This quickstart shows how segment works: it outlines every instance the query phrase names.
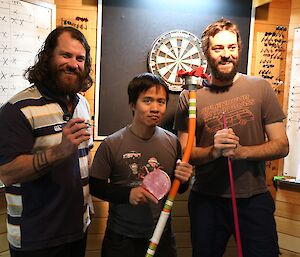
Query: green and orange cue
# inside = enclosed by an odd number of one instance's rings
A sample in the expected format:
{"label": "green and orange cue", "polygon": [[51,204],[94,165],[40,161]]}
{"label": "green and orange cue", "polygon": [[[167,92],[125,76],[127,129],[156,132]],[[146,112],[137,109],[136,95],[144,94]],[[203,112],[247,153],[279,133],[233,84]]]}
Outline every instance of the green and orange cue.
{"label": "green and orange cue", "polygon": [[[183,156],[182,161],[187,162],[189,161],[193,146],[196,128],[196,92],[197,88],[201,86],[203,78],[207,78],[207,76],[204,72],[204,70],[201,66],[189,72],[187,72],[182,70],[178,71],[178,76],[183,78],[184,82],[184,88],[189,90],[189,113],[188,134],[188,138],[186,147]],[[152,237],[151,237],[149,246],[145,257],[153,257],[168,219],[178,190],[180,185],[180,181],[176,178],[175,178],[165,203]]]}

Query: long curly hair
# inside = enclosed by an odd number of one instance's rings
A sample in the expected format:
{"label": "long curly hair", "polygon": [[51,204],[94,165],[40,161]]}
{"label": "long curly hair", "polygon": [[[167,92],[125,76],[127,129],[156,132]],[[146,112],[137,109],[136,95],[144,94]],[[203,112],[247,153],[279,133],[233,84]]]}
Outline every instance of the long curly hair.
{"label": "long curly hair", "polygon": [[84,47],[86,51],[86,55],[83,76],[83,82],[78,92],[84,92],[88,90],[92,85],[93,81],[90,75],[91,69],[91,64],[90,47],[84,35],[78,30],[72,27],[67,27],[59,26],[50,33],[43,44],[38,53],[35,60],[35,65],[31,66],[25,71],[24,76],[30,83],[35,84],[46,84],[43,86],[48,86],[47,82],[49,78],[50,70],[50,63],[53,56],[53,53],[58,43],[58,38],[62,33],[67,32],[71,35],[72,38],[78,40]]}

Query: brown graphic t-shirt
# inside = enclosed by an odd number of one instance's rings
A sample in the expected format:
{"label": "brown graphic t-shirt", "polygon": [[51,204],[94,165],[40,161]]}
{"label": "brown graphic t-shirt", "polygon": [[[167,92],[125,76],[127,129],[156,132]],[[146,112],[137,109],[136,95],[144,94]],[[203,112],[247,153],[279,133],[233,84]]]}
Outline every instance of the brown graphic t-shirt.
{"label": "brown graphic t-shirt", "polygon": [[[261,144],[265,142],[265,136],[264,125],[270,124],[275,122],[282,121],[285,117],[274,92],[269,83],[265,79],[239,74],[239,78],[230,86],[225,88],[220,88],[216,86],[206,87],[197,90],[197,117],[196,146],[205,147],[213,145],[214,136],[217,131],[223,129],[223,115],[226,115],[227,125],[233,129],[235,133],[240,139],[240,144],[245,146]],[[230,186],[228,172],[227,158],[222,157],[209,163],[196,166],[196,172],[195,181],[192,189],[200,193],[225,197],[230,197]],[[249,197],[253,195],[267,191],[265,180],[265,161],[237,160],[232,160],[233,172],[235,183],[235,189],[237,197]],[[183,91],[180,96],[179,102],[175,118],[175,128],[180,131],[187,131],[188,117],[188,91]]]}

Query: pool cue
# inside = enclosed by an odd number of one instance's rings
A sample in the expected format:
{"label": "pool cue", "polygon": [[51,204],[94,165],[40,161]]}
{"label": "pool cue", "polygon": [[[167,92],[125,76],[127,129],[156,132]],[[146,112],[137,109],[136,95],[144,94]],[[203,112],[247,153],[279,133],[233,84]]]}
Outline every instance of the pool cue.
{"label": "pool cue", "polygon": [[[238,257],[243,257],[242,247],[241,240],[239,224],[237,208],[235,191],[234,186],[233,174],[232,167],[231,159],[228,156],[227,158],[228,166],[230,182],[231,194],[232,204],[234,219],[235,230],[237,247],[237,251]],[[228,129],[227,125],[227,122],[226,117],[224,112],[223,114],[223,120],[224,128]]]}
{"label": "pool cue", "polygon": [[[184,77],[185,85],[188,86],[189,94],[189,113],[188,134],[188,138],[186,147],[183,156],[182,161],[188,162],[191,154],[194,141],[196,126],[196,92],[197,86],[201,86],[202,81],[201,77],[189,76]],[[180,181],[176,178],[175,178],[162,211],[152,237],[147,251],[145,257],[153,257],[155,253],[157,247],[171,211],[178,189],[180,185]]]}

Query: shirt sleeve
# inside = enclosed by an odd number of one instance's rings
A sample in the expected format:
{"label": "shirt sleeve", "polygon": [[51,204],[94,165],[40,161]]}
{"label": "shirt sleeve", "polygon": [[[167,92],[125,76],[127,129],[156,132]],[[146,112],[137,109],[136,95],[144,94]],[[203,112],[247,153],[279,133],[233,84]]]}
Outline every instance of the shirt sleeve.
{"label": "shirt sleeve", "polygon": [[129,203],[129,199],[131,188],[129,187],[125,187],[117,185],[114,185],[108,182],[108,180],[104,180],[95,178],[96,177],[91,176],[89,180],[90,190],[90,192],[93,196],[103,200],[108,201],[112,203]]}
{"label": "shirt sleeve", "polygon": [[106,141],[105,139],[100,145],[97,150],[95,154],[90,172],[90,176],[100,179],[106,180],[109,179],[112,169],[113,165],[112,154]]}
{"label": "shirt sleeve", "polygon": [[281,122],[285,117],[282,108],[279,103],[276,95],[274,91],[270,85],[268,81],[264,81],[263,89],[263,93],[264,97],[263,96],[262,111],[262,116],[264,125],[271,124],[277,122]]}
{"label": "shirt sleeve", "polygon": [[21,111],[13,105],[7,102],[0,110],[0,165],[2,165],[10,162],[20,155],[27,154],[32,154],[32,151],[35,140],[33,132],[31,126],[29,122]]}
{"label": "shirt sleeve", "polygon": [[90,173],[90,182],[89,180],[91,194],[96,197],[110,202],[117,203],[129,203],[129,198],[131,187],[123,186],[119,185],[115,185],[109,182],[109,178],[113,167],[113,159],[112,161],[113,156],[107,143],[105,139],[100,145],[96,152],[92,165]]}

